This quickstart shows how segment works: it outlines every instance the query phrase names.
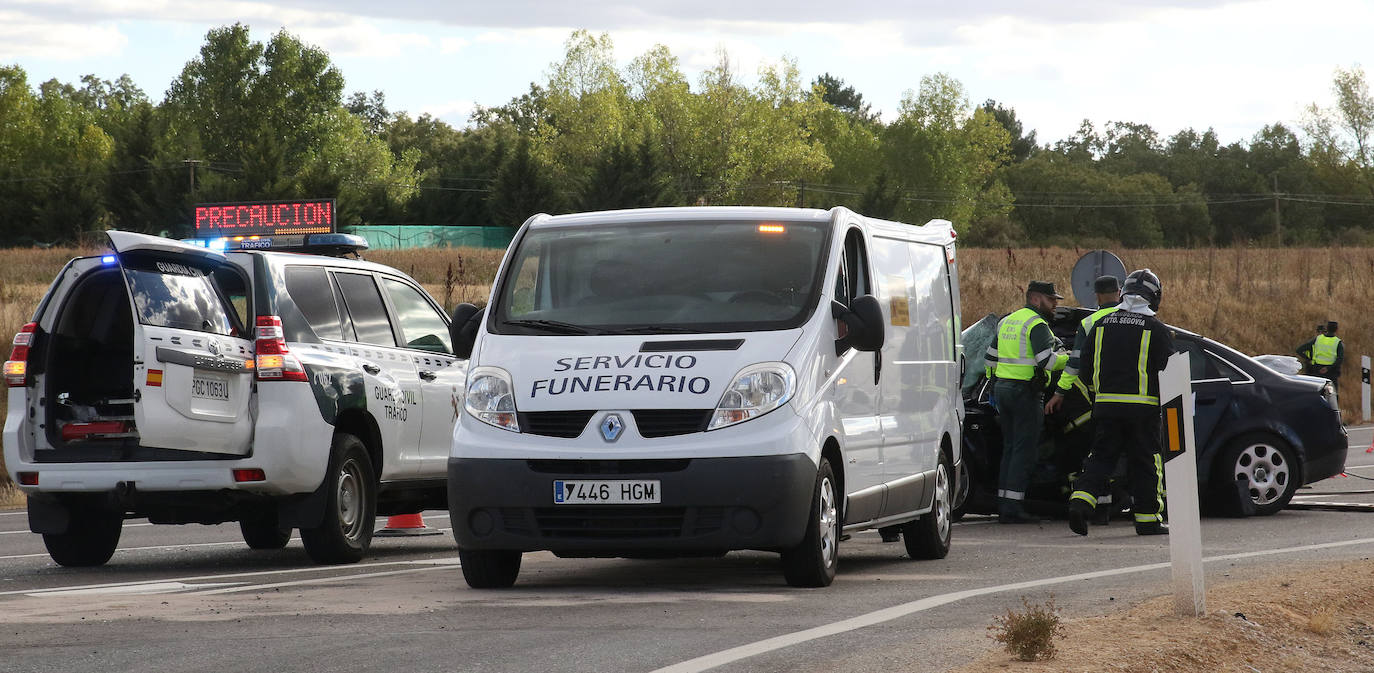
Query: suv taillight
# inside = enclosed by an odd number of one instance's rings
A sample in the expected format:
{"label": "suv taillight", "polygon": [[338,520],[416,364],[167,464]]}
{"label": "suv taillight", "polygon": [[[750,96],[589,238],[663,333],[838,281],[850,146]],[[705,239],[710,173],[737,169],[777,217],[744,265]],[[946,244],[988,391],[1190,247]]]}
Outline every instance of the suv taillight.
{"label": "suv taillight", "polygon": [[300,361],[289,352],[284,337],[281,320],[276,316],[260,316],[256,318],[255,341],[255,367],[257,381],[308,381],[307,376]]}
{"label": "suv taillight", "polygon": [[27,360],[37,324],[32,322],[24,325],[13,339],[13,347],[8,360],[4,365],[4,376],[6,383],[9,387],[20,387],[25,385],[27,380]]}

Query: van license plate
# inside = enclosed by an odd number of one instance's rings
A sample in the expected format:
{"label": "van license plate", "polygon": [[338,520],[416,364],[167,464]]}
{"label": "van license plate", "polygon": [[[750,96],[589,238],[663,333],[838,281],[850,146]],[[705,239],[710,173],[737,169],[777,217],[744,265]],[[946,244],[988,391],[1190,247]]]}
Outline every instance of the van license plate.
{"label": "van license plate", "polygon": [[197,376],[193,378],[191,395],[196,398],[227,401],[231,398],[228,381],[221,379]]}
{"label": "van license plate", "polygon": [[585,480],[569,481],[557,480],[553,482],[555,504],[656,504],[661,502],[660,482],[656,480]]}

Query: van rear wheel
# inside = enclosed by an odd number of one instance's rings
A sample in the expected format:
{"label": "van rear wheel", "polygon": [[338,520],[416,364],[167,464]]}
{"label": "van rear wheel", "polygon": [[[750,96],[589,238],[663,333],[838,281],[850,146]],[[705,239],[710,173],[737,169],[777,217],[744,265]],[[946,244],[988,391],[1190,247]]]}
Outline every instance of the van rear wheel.
{"label": "van rear wheel", "polygon": [[337,433],[334,437],[331,453],[330,467],[323,484],[325,503],[324,519],[318,527],[300,529],[302,542],[309,557],[320,565],[355,563],[365,555],[370,545],[375,524],[377,496],[377,486],[373,467],[363,444],[357,437],[346,433]]}
{"label": "van rear wheel", "polygon": [[791,587],[823,587],[831,584],[836,574],[840,536],[840,524],[836,482],[833,469],[828,459],[822,458],[818,472],[806,532],[798,546],[782,551],[782,562],[785,579]]}
{"label": "van rear wheel", "polygon": [[57,563],[65,567],[90,567],[102,565],[109,561],[118,545],[122,530],[123,517],[122,512],[108,508],[94,505],[71,505],[69,509],[69,523],[66,532],[57,534],[43,533],[43,540],[50,557]]}
{"label": "van rear wheel", "polygon": [[947,455],[942,451],[937,466],[934,483],[935,491],[931,510],[917,519],[903,525],[903,538],[906,549],[911,559],[938,559],[946,557],[950,549],[952,533],[952,481],[950,477],[951,469]]}

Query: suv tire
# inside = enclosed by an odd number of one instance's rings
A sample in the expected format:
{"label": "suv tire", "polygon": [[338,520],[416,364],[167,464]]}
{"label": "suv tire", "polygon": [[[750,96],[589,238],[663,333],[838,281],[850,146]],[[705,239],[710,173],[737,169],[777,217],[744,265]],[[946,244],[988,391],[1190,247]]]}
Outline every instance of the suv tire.
{"label": "suv tire", "polygon": [[275,510],[257,517],[244,519],[239,522],[242,535],[244,540],[251,550],[278,550],[284,548],[290,540],[292,529],[281,527],[278,522],[278,518]]}
{"label": "suv tire", "polygon": [[323,565],[354,563],[362,559],[369,547],[375,524],[377,497],[377,484],[372,464],[362,441],[349,433],[335,433],[332,445],[329,470],[320,488],[324,489],[325,503],[324,519],[318,527],[300,529],[302,541],[308,556],[317,563]]}
{"label": "suv tire", "polygon": [[112,557],[121,536],[123,519],[122,512],[97,505],[69,505],[69,522],[66,532],[57,534],[43,533],[43,540],[50,557],[63,567],[90,567],[103,565]]}

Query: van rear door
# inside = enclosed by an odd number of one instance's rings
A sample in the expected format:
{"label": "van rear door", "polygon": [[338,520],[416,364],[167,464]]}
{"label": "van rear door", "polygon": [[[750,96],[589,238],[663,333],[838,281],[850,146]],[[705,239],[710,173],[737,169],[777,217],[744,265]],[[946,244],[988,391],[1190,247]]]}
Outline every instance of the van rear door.
{"label": "van rear door", "polygon": [[134,314],[134,358],[135,420],[141,446],[216,454],[247,455],[252,441],[253,354],[250,336],[213,276],[217,270],[234,270],[223,254],[159,237],[115,231],[107,232],[124,276]]}

